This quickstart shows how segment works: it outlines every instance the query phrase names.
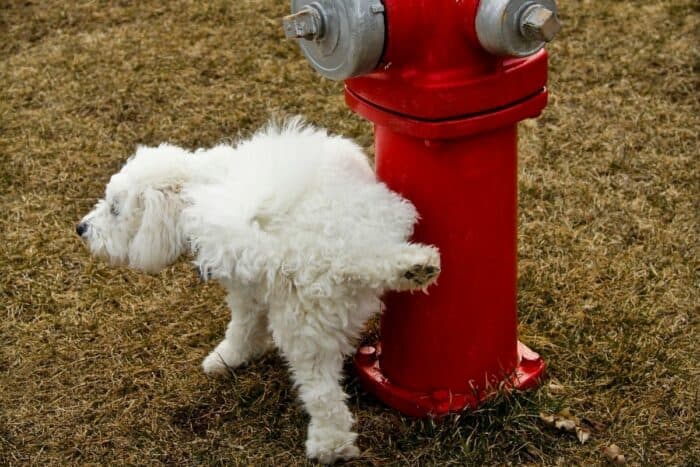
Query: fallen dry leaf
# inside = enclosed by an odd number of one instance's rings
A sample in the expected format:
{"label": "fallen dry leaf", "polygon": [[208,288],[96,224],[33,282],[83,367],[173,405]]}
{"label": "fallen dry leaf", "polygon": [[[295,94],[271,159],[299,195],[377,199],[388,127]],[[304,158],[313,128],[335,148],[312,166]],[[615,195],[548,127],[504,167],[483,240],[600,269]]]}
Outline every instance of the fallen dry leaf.
{"label": "fallen dry leaf", "polygon": [[539,417],[543,422],[560,430],[571,432],[575,432],[577,439],[583,444],[587,442],[591,437],[591,433],[590,429],[581,426],[581,421],[579,418],[572,414],[569,408],[564,408],[557,415],[543,413],[539,413]]}
{"label": "fallen dry leaf", "polygon": [[546,423],[553,426],[555,419],[554,415],[548,415],[544,413],[540,412],[539,414],[539,418]]}
{"label": "fallen dry leaf", "polygon": [[561,418],[556,420],[554,424],[556,428],[567,431],[573,431],[576,429],[576,425],[575,421],[571,419]]}
{"label": "fallen dry leaf", "polygon": [[548,388],[551,393],[554,394],[561,394],[565,392],[565,387],[562,385],[552,381],[548,384]]}
{"label": "fallen dry leaf", "polygon": [[589,440],[591,436],[591,432],[587,429],[579,427],[576,427],[576,433],[578,440],[582,443],[580,444],[584,444]]}
{"label": "fallen dry leaf", "polygon": [[577,425],[581,422],[580,421],[576,416],[571,413],[570,408],[566,407],[566,408],[562,409],[558,414],[559,417],[571,420]]}
{"label": "fallen dry leaf", "polygon": [[611,444],[603,448],[603,452],[610,461],[616,464],[626,464],[625,456],[621,452],[620,448],[615,444]]}

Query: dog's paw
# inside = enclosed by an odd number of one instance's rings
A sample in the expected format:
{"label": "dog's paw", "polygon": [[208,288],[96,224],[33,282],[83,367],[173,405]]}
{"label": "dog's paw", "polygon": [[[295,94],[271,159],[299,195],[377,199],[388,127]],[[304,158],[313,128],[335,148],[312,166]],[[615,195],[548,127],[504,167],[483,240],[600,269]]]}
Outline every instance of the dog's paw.
{"label": "dog's paw", "polygon": [[440,257],[438,249],[432,246],[412,244],[407,247],[400,259],[399,275],[392,285],[393,290],[424,290],[430,285],[435,282],[440,273]]}
{"label": "dog's paw", "polygon": [[223,358],[220,353],[214,350],[202,361],[202,366],[204,373],[214,376],[224,376],[229,374],[232,368],[227,364]]}
{"label": "dog's paw", "polygon": [[440,273],[440,268],[436,266],[430,265],[418,264],[413,266],[406,271],[405,272],[403,277],[413,285],[410,288],[420,289],[418,288],[423,288],[433,283]]}
{"label": "dog's paw", "polygon": [[359,448],[354,444],[357,434],[352,432],[346,432],[335,429],[329,429],[327,430],[316,430],[309,438],[306,443],[306,452],[308,457],[316,460],[322,464],[331,464],[339,460],[348,460],[358,457],[360,454]]}

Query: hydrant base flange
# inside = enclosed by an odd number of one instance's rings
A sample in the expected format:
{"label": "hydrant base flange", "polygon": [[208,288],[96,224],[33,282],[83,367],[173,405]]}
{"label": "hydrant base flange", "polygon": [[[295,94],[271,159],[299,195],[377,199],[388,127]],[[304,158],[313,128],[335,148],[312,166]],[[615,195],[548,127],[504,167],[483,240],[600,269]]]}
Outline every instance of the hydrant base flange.
{"label": "hydrant base flange", "polygon": [[364,389],[371,393],[384,403],[399,410],[404,414],[412,417],[429,418],[437,418],[468,409],[475,409],[483,401],[497,394],[499,389],[512,390],[527,390],[537,387],[544,376],[546,365],[541,357],[518,340],[518,364],[503,380],[503,384],[490,389],[461,394],[454,393],[447,389],[436,389],[429,393],[402,388],[392,383],[382,372],[380,365],[381,343],[371,346],[361,347],[354,358],[354,363],[359,380]]}

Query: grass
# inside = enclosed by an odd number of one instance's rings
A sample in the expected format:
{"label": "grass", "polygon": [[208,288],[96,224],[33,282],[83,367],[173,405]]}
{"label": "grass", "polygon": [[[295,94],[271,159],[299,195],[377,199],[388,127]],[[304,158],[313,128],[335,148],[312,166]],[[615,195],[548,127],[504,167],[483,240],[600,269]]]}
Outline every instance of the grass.
{"label": "grass", "polygon": [[[311,121],[356,139],[371,152],[371,126],[345,109],[341,84],[324,80],[311,70],[293,43],[284,41],[278,19],[288,12],[288,1],[192,1],[0,1],[0,301],[0,465],[131,464],[255,464],[304,465],[303,442],[306,421],[280,358],[272,356],[238,371],[229,380],[210,380],[200,373],[198,363],[221,335],[227,320],[221,289],[200,283],[188,264],[180,263],[153,278],[91,260],[72,229],[135,145],[170,141],[193,148],[250,133],[274,114],[304,113]],[[551,102],[541,118],[521,125],[519,310],[521,338],[548,360],[550,381],[536,391],[500,397],[476,411],[438,421],[407,420],[362,392],[351,374],[346,384],[357,421],[363,458],[354,465],[393,464],[427,465],[606,464],[601,447],[617,443],[629,463],[643,465],[700,465],[699,422],[700,201],[699,137],[700,131],[700,9],[694,0],[560,1],[564,30],[551,46]],[[538,412],[553,413],[566,407],[589,421],[595,432],[586,444],[539,421]]]}

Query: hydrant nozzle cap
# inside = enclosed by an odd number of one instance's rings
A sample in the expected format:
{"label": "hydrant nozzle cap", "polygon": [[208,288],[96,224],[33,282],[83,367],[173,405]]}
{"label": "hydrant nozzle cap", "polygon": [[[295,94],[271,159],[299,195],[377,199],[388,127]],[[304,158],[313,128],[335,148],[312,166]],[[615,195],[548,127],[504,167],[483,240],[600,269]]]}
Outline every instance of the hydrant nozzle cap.
{"label": "hydrant nozzle cap", "polygon": [[380,0],[292,0],[292,14],[283,18],[283,25],[286,38],[297,39],[304,54],[314,68],[324,76],[334,80],[341,80],[371,72],[378,64],[384,49],[385,33],[384,7]]}
{"label": "hydrant nozzle cap", "polygon": [[551,41],[561,28],[557,15],[556,4],[554,0],[482,0],[479,5],[475,22],[477,36],[483,48],[495,55],[523,57],[533,54],[542,48],[547,42]]}

